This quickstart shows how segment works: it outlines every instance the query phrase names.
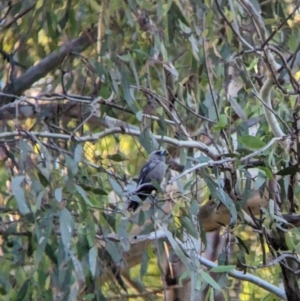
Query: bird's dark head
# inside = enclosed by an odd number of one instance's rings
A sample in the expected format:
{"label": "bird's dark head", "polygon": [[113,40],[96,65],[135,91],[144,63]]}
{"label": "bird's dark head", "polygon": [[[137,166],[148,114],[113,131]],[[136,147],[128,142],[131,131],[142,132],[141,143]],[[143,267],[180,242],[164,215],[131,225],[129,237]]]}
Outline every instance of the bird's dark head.
{"label": "bird's dark head", "polygon": [[149,157],[150,160],[161,160],[165,161],[165,156],[169,153],[165,150],[158,150],[153,152],[152,152]]}

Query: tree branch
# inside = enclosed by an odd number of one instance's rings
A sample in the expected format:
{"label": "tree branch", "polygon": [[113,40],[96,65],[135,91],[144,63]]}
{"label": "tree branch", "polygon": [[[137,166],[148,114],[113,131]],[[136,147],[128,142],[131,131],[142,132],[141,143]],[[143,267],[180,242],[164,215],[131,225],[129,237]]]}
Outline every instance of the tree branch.
{"label": "tree branch", "polygon": [[[256,285],[272,293],[277,296],[283,300],[287,300],[285,292],[281,289],[258,277],[252,274],[243,272],[233,269],[227,273],[232,277],[239,280],[247,281]],[[157,239],[167,239],[167,234],[162,229],[155,232],[145,235],[140,235],[136,236],[137,241],[142,241],[140,242],[149,241],[153,241]],[[193,257],[196,256],[200,263],[209,268],[213,268],[218,266],[217,264],[197,254],[193,253]],[[175,237],[177,243],[182,250],[185,250],[185,247],[179,239]],[[173,236],[171,233],[168,234]]]}
{"label": "tree branch", "polygon": [[[3,90],[5,93],[12,94],[20,95],[22,92],[31,87],[34,82],[43,77],[50,72],[59,66],[63,61],[68,54],[72,52],[81,52],[96,42],[97,36],[97,27],[93,27],[84,31],[79,37],[74,39],[60,47],[58,50],[54,51],[47,56],[43,59],[36,65],[31,67],[15,80],[7,85]],[[0,103],[3,105],[14,100],[10,97],[0,97]]]}

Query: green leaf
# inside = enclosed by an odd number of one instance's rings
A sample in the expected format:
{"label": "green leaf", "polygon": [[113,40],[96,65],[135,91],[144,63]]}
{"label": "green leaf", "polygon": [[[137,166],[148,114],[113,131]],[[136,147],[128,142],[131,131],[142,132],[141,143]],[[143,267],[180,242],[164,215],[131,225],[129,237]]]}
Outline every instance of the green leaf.
{"label": "green leaf", "polygon": [[231,217],[231,223],[235,223],[237,220],[237,211],[235,205],[233,201],[225,191],[221,188],[219,190],[218,188],[217,194],[219,199],[228,209],[230,213]]}
{"label": "green leaf", "polygon": [[121,162],[127,160],[125,157],[120,154],[116,153],[118,154],[108,155],[108,157],[107,155],[108,159],[118,162]]}
{"label": "green leaf", "polygon": [[91,192],[97,195],[107,195],[107,192],[100,188],[97,188],[81,184],[81,187],[87,192]]}
{"label": "green leaf", "polygon": [[47,187],[49,185],[49,181],[48,180],[41,172],[37,172],[39,180],[43,187]]}
{"label": "green leaf", "polygon": [[257,149],[261,148],[266,144],[258,138],[254,136],[248,135],[244,135],[246,136],[238,137],[238,141],[245,145],[247,147],[251,149]]}
{"label": "green leaf", "polygon": [[234,268],[235,270],[235,266],[233,265],[223,265],[221,266],[217,266],[210,269],[210,272],[219,273],[229,272],[233,270]]}
{"label": "green leaf", "polygon": [[27,294],[28,290],[30,286],[30,279],[27,279],[22,286],[17,295],[18,297],[14,300],[18,301],[22,301],[27,299],[25,298]]}
{"label": "green leaf", "polygon": [[166,235],[168,239],[168,240],[172,247],[174,251],[179,258],[186,267],[188,269],[192,269],[192,267],[186,255],[184,254],[182,249],[181,248],[181,247],[171,233],[168,231],[166,223],[165,225],[164,223],[162,227],[164,231],[164,232]]}
{"label": "green leaf", "polygon": [[187,232],[189,234],[198,240],[199,236],[196,230],[195,231],[195,227],[189,218],[184,216],[180,216],[182,217],[179,217],[181,223],[183,227]]}
{"label": "green leaf", "polygon": [[143,278],[146,274],[148,269],[149,258],[148,251],[146,250],[143,252],[141,265],[140,270],[140,276],[142,280]]}
{"label": "green leaf", "polygon": [[132,57],[130,53],[128,53],[124,55],[117,55],[117,57],[123,61],[128,62],[132,60]]}
{"label": "green leaf", "polygon": [[235,205],[233,201],[229,196],[223,189],[221,186],[214,182],[212,178],[208,175],[206,171],[202,170],[201,174],[208,187],[213,198],[218,200],[222,202],[228,209],[231,215],[231,223],[235,223],[237,219],[237,211]]}
{"label": "green leaf", "polygon": [[59,202],[63,201],[62,200],[62,188],[61,187],[56,189],[55,188],[54,196],[55,194],[55,199]]}
{"label": "green leaf", "polygon": [[143,111],[139,111],[136,113],[136,117],[138,121],[142,121],[143,117]]}
{"label": "green leaf", "polygon": [[138,139],[141,144],[146,150],[149,154],[150,153],[154,150],[158,149],[159,147],[159,145],[152,133],[148,127],[146,127],[141,133]]}
{"label": "green leaf", "polygon": [[88,300],[94,300],[95,296],[95,294],[88,294],[84,296],[83,299],[83,300],[87,301]]}
{"label": "green leaf", "polygon": [[65,163],[68,171],[68,175],[69,177],[73,177],[77,174],[78,170],[78,166],[75,162],[69,155],[65,154]]}
{"label": "green leaf", "polygon": [[76,276],[76,280],[80,282],[84,282],[85,280],[85,276],[83,270],[83,268],[81,263],[73,253],[74,252],[69,252],[70,256],[71,257],[75,272]]}
{"label": "green leaf", "polygon": [[75,187],[77,191],[82,197],[86,203],[86,204],[90,206],[94,206],[90,201],[87,196],[86,193],[82,187],[76,184],[75,183]]}
{"label": "green leaf", "polygon": [[59,219],[60,223],[60,230],[63,244],[66,250],[69,250],[71,246],[71,240],[72,234],[74,227],[74,221],[72,216],[70,212],[65,208],[63,208],[60,213]]}
{"label": "green leaf", "polygon": [[238,202],[239,208],[242,209],[248,200],[250,193],[252,178],[251,174],[247,171],[245,171],[244,174],[246,178],[246,182],[245,187],[242,198],[241,202]]}
{"label": "green leaf", "polygon": [[292,236],[291,233],[287,233],[283,236],[285,237],[285,242],[287,246],[290,251],[294,251],[295,249],[295,244]]}
{"label": "green leaf", "polygon": [[83,149],[81,144],[78,144],[75,149],[74,154],[74,160],[77,164],[78,163],[81,161],[83,154]]}
{"label": "green leaf", "polygon": [[201,270],[199,271],[201,276],[202,276],[203,280],[213,287],[213,288],[217,290],[221,290],[220,286],[219,285],[208,273],[203,270]]}
{"label": "green leaf", "polygon": [[35,254],[35,264],[39,264],[44,254],[45,249],[49,239],[49,237],[51,233],[53,224],[52,221],[52,217],[51,215],[43,218],[40,224],[35,226],[35,233],[37,240],[37,248]]}
{"label": "green leaf", "polygon": [[224,114],[220,114],[218,123],[213,126],[214,131],[215,130],[219,130],[224,129],[228,126],[228,119],[226,115]]}
{"label": "green leaf", "polygon": [[129,107],[132,111],[133,113],[137,113],[139,110],[136,105],[130,86],[129,77],[130,79],[129,74],[125,68],[123,67],[122,66],[121,73],[122,73],[121,80],[121,85],[125,99]]}
{"label": "green leaf", "polygon": [[129,63],[129,64],[134,76],[136,85],[137,85],[138,89],[140,88],[139,76],[138,75],[135,64],[133,59],[131,59]]}
{"label": "green leaf", "polygon": [[294,164],[296,165],[289,166],[285,168],[282,169],[275,174],[277,175],[284,176],[288,175],[292,175],[300,171],[300,166],[299,168],[298,164]]}
{"label": "green leaf", "polygon": [[271,170],[267,167],[263,166],[258,166],[257,168],[265,172],[265,173],[267,177],[267,178],[272,179],[273,179],[273,174]]}
{"label": "green leaf", "polygon": [[108,178],[110,179],[108,179],[111,186],[115,193],[121,198],[122,198],[123,194],[123,190],[122,188],[116,180],[110,177]]}
{"label": "green leaf", "polygon": [[180,277],[178,282],[179,286],[179,287],[183,287],[183,285],[182,281],[187,278],[190,274],[190,271],[188,270],[184,272]]}
{"label": "green leaf", "polygon": [[17,202],[19,209],[20,213],[23,215],[30,213],[30,210],[27,204],[23,188],[22,189],[21,185],[25,178],[25,176],[17,176],[12,179],[11,186],[12,192]]}

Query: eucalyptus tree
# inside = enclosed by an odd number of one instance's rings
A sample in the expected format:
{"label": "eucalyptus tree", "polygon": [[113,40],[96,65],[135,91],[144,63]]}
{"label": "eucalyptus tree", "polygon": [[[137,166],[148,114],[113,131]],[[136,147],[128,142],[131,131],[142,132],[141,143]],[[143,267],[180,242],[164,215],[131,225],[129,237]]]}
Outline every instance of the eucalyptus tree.
{"label": "eucalyptus tree", "polygon": [[[1,290],[2,300],[93,300],[138,298],[142,299],[189,300],[239,300],[239,294],[252,300],[299,300],[299,261],[296,254],[299,248],[298,214],[299,184],[298,102],[299,92],[299,1],[262,1],[252,0],[224,1],[152,0],[56,1],[2,1],[0,5],[0,107],[1,131],[0,136]],[[135,178],[151,152],[160,148],[168,149],[167,171],[164,183],[156,186],[157,194],[149,196],[137,212],[127,212],[128,202],[133,199],[138,202]]]}

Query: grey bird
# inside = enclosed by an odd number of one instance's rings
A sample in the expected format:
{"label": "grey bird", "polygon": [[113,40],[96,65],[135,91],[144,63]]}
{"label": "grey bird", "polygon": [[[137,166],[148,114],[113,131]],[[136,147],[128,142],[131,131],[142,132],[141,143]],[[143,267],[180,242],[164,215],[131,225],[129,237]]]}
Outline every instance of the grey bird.
{"label": "grey bird", "polygon": [[[150,195],[152,191],[156,189],[152,183],[156,181],[160,185],[165,175],[165,169],[166,171],[165,162],[165,157],[168,151],[164,150],[159,150],[151,153],[149,157],[148,161],[143,167],[140,172],[139,177],[137,181],[137,186],[136,190],[134,194],[136,195],[143,201]],[[135,201],[131,200],[130,205],[129,203],[128,210],[135,211],[139,207],[139,203]]]}

